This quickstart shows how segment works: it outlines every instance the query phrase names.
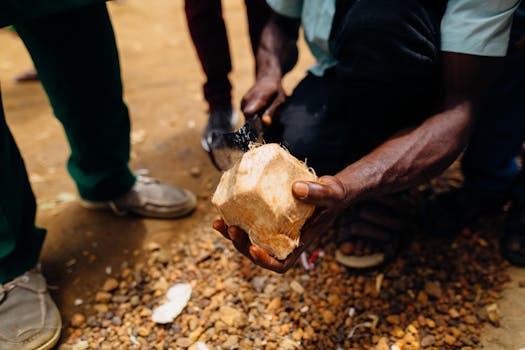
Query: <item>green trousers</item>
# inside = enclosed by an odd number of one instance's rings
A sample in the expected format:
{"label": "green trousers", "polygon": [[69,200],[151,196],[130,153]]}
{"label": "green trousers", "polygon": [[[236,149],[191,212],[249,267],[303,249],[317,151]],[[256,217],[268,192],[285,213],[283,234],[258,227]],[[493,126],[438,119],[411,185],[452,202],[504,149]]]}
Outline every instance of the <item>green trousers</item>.
{"label": "green trousers", "polygon": [[[128,167],[130,146],[129,138],[130,126],[128,111],[123,99],[118,54],[113,30],[105,4],[98,4],[16,25],[16,30],[27,47],[56,116],[63,126],[72,151],[67,166],[82,198],[96,201],[109,200],[127,192],[134,185],[135,177]],[[21,156],[6,123],[0,97],[0,283],[6,282],[31,268],[37,262],[45,234],[44,230],[35,227],[35,201]]]}

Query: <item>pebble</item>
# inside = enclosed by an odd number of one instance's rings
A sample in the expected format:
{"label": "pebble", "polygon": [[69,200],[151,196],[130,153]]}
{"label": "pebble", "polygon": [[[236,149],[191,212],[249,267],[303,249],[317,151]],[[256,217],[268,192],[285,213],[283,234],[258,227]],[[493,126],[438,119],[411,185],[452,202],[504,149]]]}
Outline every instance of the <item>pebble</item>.
{"label": "pebble", "polygon": [[130,300],[130,304],[133,306],[138,306],[140,303],[140,298],[136,295],[134,295]]}
{"label": "pebble", "polygon": [[493,325],[498,326],[499,326],[499,309],[497,305],[498,304],[492,303],[494,304],[487,305],[485,309],[489,320]]}
{"label": "pebble", "polygon": [[304,287],[298,282],[294,280],[290,284],[290,288],[295,291],[295,292],[299,294],[303,294],[304,292]]}
{"label": "pebble", "polygon": [[435,337],[431,335],[425,335],[421,340],[421,344],[420,342],[421,347],[429,347],[433,345],[435,341]]}
{"label": "pebble", "polygon": [[247,318],[245,314],[234,308],[227,306],[221,306],[219,310],[220,318],[226,325],[231,326],[237,327],[241,327],[245,326],[247,322]]}
{"label": "pebble", "polygon": [[394,325],[398,325],[400,323],[400,319],[398,315],[389,315],[386,317],[386,321],[390,324]]}
{"label": "pebble", "polygon": [[110,293],[106,292],[97,292],[95,299],[96,302],[99,303],[108,303],[111,299],[112,295]]}
{"label": "pebble", "polygon": [[102,287],[102,291],[107,292],[111,292],[118,288],[119,284],[117,280],[113,278],[108,278],[104,283]]}
{"label": "pebble", "polygon": [[442,290],[439,284],[439,283],[431,281],[426,281],[424,286],[426,294],[439,300],[442,296]]}
{"label": "pebble", "polygon": [[239,336],[235,335],[230,335],[226,340],[221,346],[222,348],[227,349],[235,349],[239,347]]}
{"label": "pebble", "polygon": [[390,350],[390,349],[387,338],[383,337],[381,338],[380,338],[378,342],[374,348],[374,350]]}
{"label": "pebble", "polygon": [[187,348],[193,344],[193,340],[192,342],[189,338],[181,337],[176,340],[176,345],[183,348]]}
{"label": "pebble", "polygon": [[190,174],[191,176],[196,178],[200,177],[202,172],[201,168],[197,166],[194,166],[190,168]]}
{"label": "pebble", "polygon": [[280,350],[293,350],[297,348],[297,343],[292,340],[288,338],[285,338],[279,343],[278,348]]}
{"label": "pebble", "polygon": [[75,313],[72,317],[70,322],[72,327],[80,327],[84,324],[86,319],[84,315],[80,313]]}
{"label": "pebble", "polygon": [[444,340],[446,344],[451,346],[455,344],[456,340],[457,339],[453,336],[448,334],[446,334],[444,338]]}

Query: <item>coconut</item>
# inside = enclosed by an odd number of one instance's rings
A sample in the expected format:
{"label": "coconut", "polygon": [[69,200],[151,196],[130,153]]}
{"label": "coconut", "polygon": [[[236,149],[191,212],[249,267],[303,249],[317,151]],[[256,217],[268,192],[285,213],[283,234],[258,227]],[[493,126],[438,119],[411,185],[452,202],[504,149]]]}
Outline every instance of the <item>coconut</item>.
{"label": "coconut", "polygon": [[315,207],[297,200],[292,193],[292,184],[297,180],[316,181],[318,177],[309,170],[305,164],[294,157],[278,144],[266,144],[250,150],[243,155],[242,159],[222,175],[220,182],[212,198],[212,202],[218,209],[223,219],[228,226],[236,225],[248,233],[251,243],[264,249],[271,255],[279,259],[283,260],[298,246],[301,228],[314,211]]}

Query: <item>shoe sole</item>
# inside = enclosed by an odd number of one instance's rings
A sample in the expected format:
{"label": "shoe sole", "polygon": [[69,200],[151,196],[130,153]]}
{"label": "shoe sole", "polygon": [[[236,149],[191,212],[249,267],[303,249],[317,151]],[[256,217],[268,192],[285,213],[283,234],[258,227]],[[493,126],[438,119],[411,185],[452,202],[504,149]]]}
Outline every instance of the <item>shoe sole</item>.
{"label": "shoe sole", "polygon": [[60,321],[55,333],[51,339],[49,340],[44,344],[39,347],[34,349],[35,350],[50,350],[54,348],[60,338],[61,334],[62,326],[62,322]]}
{"label": "shoe sole", "polygon": [[[232,118],[230,122],[231,127],[233,128],[237,123],[239,119],[238,114],[239,113],[233,112],[232,114]],[[201,137],[201,145],[204,150],[209,153],[210,151],[208,143],[205,138]]]}
{"label": "shoe sole", "polygon": [[[136,208],[123,211],[123,215],[130,213],[141,216],[147,218],[170,219],[174,219],[183,217],[193,212],[196,208],[197,204],[197,200],[195,196],[190,191],[185,191],[187,195],[190,199],[188,201],[188,205],[184,208],[178,211],[172,212],[156,212],[139,209],[141,208]],[[115,213],[111,206],[106,202],[101,203],[93,202],[82,199],[80,199],[80,205],[84,208],[89,210],[98,211],[109,211]]]}
{"label": "shoe sole", "polygon": [[340,250],[337,250],[335,256],[336,261],[345,266],[356,269],[366,269],[381,266],[385,261],[385,254],[379,253],[363,256],[359,256],[347,255],[343,254]]}

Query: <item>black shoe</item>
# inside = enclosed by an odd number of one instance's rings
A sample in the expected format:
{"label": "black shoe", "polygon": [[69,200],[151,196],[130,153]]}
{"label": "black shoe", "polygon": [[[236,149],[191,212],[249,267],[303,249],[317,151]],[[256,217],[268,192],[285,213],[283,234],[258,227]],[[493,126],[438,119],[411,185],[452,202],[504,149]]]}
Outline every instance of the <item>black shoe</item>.
{"label": "black shoe", "polygon": [[209,145],[212,141],[211,138],[213,132],[224,133],[232,132],[233,128],[237,121],[237,117],[235,113],[231,109],[215,110],[211,110],[209,116],[207,124],[201,139],[201,145],[205,151],[209,152]]}
{"label": "black shoe", "polygon": [[426,232],[434,236],[445,237],[452,237],[458,235],[462,229],[481,217],[493,216],[501,214],[504,205],[508,200],[501,197],[484,196],[474,189],[462,187],[462,188],[454,189],[438,196],[424,205],[420,217],[421,223]]}

